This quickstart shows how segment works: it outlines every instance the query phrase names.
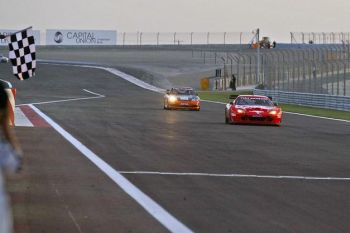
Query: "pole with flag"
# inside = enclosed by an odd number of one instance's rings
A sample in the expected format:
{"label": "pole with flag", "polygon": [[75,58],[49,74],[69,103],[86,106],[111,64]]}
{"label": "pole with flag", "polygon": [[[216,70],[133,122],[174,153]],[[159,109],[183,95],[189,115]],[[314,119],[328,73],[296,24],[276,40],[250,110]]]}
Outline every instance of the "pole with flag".
{"label": "pole with flag", "polygon": [[33,33],[31,27],[25,29],[6,36],[0,34],[0,39],[9,38],[9,58],[12,64],[13,69],[13,73],[18,79],[22,80],[27,79],[35,75],[36,63],[36,54],[35,43]]}

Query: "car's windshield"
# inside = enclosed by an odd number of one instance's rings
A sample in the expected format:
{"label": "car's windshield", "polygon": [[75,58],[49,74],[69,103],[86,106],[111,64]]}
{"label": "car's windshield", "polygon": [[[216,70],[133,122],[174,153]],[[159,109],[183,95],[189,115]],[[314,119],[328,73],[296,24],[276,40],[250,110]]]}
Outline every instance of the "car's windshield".
{"label": "car's windshield", "polygon": [[236,101],[236,105],[250,105],[267,106],[273,106],[273,104],[271,100],[263,98],[245,97],[238,97]]}
{"label": "car's windshield", "polygon": [[195,92],[193,90],[179,89],[172,89],[171,92],[171,94],[178,95],[195,95]]}

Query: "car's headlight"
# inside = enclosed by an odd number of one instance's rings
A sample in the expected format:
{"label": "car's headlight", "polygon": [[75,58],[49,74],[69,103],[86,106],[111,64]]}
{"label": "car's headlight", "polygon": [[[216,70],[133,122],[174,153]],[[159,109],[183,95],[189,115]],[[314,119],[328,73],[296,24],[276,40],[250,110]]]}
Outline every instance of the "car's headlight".
{"label": "car's headlight", "polygon": [[268,113],[271,115],[276,115],[277,113],[277,111],[275,110],[273,110]]}
{"label": "car's headlight", "polygon": [[245,110],[243,109],[237,109],[237,113],[241,114],[245,113]]}
{"label": "car's headlight", "polygon": [[176,102],[177,99],[176,96],[171,95],[171,96],[168,97],[168,101],[174,103],[172,102]]}

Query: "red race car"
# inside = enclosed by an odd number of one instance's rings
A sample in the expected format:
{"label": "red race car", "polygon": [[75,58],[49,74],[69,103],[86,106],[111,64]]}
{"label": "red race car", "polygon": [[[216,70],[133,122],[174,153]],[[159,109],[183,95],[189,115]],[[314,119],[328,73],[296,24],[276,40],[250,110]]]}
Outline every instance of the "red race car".
{"label": "red race car", "polygon": [[253,124],[276,125],[280,125],[282,120],[282,109],[278,106],[272,102],[271,98],[265,96],[251,95],[241,95],[237,96],[231,95],[229,99],[234,99],[233,101],[226,105],[225,112],[225,124]]}

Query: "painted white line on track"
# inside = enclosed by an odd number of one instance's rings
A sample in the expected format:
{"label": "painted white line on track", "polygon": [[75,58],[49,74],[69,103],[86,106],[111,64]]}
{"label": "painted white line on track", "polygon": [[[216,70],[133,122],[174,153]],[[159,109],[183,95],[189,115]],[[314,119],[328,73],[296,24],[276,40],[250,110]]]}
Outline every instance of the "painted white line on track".
{"label": "painted white line on track", "polygon": [[15,126],[28,127],[33,127],[33,124],[27,117],[19,107],[16,107],[15,110]]}
{"label": "painted white line on track", "polygon": [[192,232],[188,227],[183,224],[169,213],[163,208],[144,193],[113,168],[94,153],[55,122],[49,117],[33,105],[29,105],[34,111],[44,119],[61,135],[68,141],[79,151],[87,158],[93,163],[105,174],[111,179],[122,189],[131,197],[144,208],[147,212],[161,223],[165,227],[172,232],[184,232],[182,233]]}
{"label": "painted white line on track", "polygon": [[105,97],[106,96],[93,92],[86,89],[83,89],[83,91],[87,92],[94,95],[101,97]]}
{"label": "painted white line on track", "polygon": [[331,181],[329,180],[336,181],[350,181],[350,177],[322,177],[300,176],[287,176],[267,175],[263,175],[241,174],[226,174],[204,173],[186,173],[166,172],[144,171],[119,171],[119,173],[124,174],[130,174],[151,175],[155,175],[176,176],[195,176],[216,177],[224,177],[245,178],[252,178],[273,179],[281,179],[302,180],[324,180]]}
{"label": "painted white line on track", "polygon": [[164,89],[160,88],[157,87],[143,81],[131,75],[125,73],[119,70],[112,68],[105,67],[101,66],[83,65],[71,65],[74,66],[86,68],[91,68],[104,70],[109,72],[131,83],[135,84],[135,85],[148,90],[159,93],[164,93],[165,91]]}
{"label": "painted white line on track", "polygon": [[106,96],[83,89],[84,91],[94,95],[96,95],[97,96],[89,97],[73,98],[61,100],[48,101],[40,102],[29,103],[21,104],[16,105],[16,107],[21,106],[32,105],[36,105],[49,104],[54,103],[69,102],[74,101],[87,100],[94,99],[105,98]]}
{"label": "painted white line on track", "polygon": [[350,121],[348,120],[339,119],[326,117],[318,116],[311,115],[298,113],[290,112],[282,112],[284,113],[296,115],[311,117],[316,118],[329,120],[338,121],[350,123]]}
{"label": "painted white line on track", "polygon": [[224,103],[215,101],[205,100],[201,99],[201,101],[206,102],[218,104],[226,105],[228,103]]}

